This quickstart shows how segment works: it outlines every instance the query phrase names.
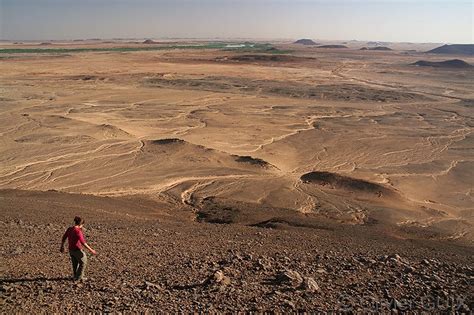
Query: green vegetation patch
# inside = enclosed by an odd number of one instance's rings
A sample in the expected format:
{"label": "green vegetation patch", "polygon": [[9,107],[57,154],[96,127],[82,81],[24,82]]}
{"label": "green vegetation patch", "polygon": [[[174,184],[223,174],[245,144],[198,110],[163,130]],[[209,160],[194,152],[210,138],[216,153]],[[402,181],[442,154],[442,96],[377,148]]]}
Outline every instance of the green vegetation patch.
{"label": "green vegetation patch", "polygon": [[113,47],[91,48],[10,48],[0,49],[0,54],[20,54],[24,53],[29,54],[35,54],[39,53],[46,54],[71,53],[94,52],[125,52],[148,51],[173,50],[178,49],[219,49],[227,51],[252,52],[269,53],[286,53],[286,51],[279,50],[271,45],[270,44],[248,43],[230,43],[218,42],[216,43],[209,43],[202,45],[169,45],[146,47]]}

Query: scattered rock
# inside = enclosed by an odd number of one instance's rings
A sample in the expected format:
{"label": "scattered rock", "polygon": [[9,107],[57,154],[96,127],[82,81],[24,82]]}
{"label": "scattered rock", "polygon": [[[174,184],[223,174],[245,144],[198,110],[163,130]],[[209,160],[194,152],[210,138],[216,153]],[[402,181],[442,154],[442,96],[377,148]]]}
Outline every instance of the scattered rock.
{"label": "scattered rock", "polygon": [[303,281],[303,277],[297,272],[292,270],[286,270],[277,274],[275,281],[279,284],[283,284],[288,285],[293,287],[297,287],[301,285]]}
{"label": "scattered rock", "polygon": [[315,278],[307,277],[303,279],[303,283],[302,281],[300,288],[304,290],[310,292],[316,292],[320,291],[320,288],[316,281],[313,279]]}
{"label": "scattered rock", "polygon": [[226,276],[222,270],[218,270],[210,277],[208,279],[207,283],[212,284],[224,285],[228,285],[231,284],[231,279],[227,276]]}
{"label": "scattered rock", "polygon": [[143,285],[140,287],[144,290],[151,290],[155,289],[160,290],[162,289],[160,285],[147,281],[144,281]]}
{"label": "scattered rock", "polygon": [[403,265],[408,263],[403,259],[402,258],[402,257],[397,254],[393,254],[393,255],[388,256],[388,260],[395,263],[399,265]]}
{"label": "scattered rock", "polygon": [[292,309],[295,309],[296,307],[295,303],[289,300],[284,300],[283,303],[284,306]]}

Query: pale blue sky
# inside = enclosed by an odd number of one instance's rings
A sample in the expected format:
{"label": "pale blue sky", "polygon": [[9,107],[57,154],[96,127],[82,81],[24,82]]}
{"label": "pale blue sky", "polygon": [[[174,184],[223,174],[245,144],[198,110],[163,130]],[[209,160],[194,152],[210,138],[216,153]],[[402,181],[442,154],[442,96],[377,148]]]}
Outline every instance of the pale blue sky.
{"label": "pale blue sky", "polygon": [[327,0],[0,0],[0,39],[25,40],[100,38],[163,38],[167,37],[188,38],[251,38],[262,39],[303,38],[346,40],[356,39],[361,40],[427,42],[473,43],[473,0],[337,0],[333,1]]}

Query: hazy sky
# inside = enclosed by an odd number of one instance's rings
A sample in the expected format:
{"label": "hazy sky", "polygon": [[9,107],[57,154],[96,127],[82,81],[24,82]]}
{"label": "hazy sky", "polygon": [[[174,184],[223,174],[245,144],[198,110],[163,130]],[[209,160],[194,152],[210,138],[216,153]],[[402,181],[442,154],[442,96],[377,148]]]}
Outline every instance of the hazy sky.
{"label": "hazy sky", "polygon": [[473,43],[473,0],[325,0],[0,0],[0,38],[21,40],[34,39],[126,38],[163,38],[167,37],[190,38],[303,38],[348,40],[353,39],[366,40],[428,42]]}

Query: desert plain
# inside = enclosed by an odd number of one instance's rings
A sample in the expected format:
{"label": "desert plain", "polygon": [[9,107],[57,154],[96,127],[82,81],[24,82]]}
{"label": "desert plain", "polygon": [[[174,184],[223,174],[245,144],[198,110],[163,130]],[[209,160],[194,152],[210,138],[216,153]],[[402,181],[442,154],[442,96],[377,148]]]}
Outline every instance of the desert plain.
{"label": "desert plain", "polygon": [[[211,46],[198,43],[159,44],[73,42],[48,45],[2,43],[2,49],[32,49],[22,53],[14,50],[0,54],[0,223],[3,231],[0,243],[1,313],[42,310],[47,312],[208,311],[327,311],[454,310],[465,312],[472,310],[474,141],[474,67],[416,67],[417,60],[434,62],[453,59],[452,55],[426,54],[429,45],[395,46],[393,50],[361,50],[358,43],[345,48],[317,48],[284,43]],[[59,239],[76,214],[86,218],[86,238],[99,254],[89,258],[88,281],[74,284],[69,278],[69,257],[59,253]],[[473,55],[454,56],[474,65]]]}

